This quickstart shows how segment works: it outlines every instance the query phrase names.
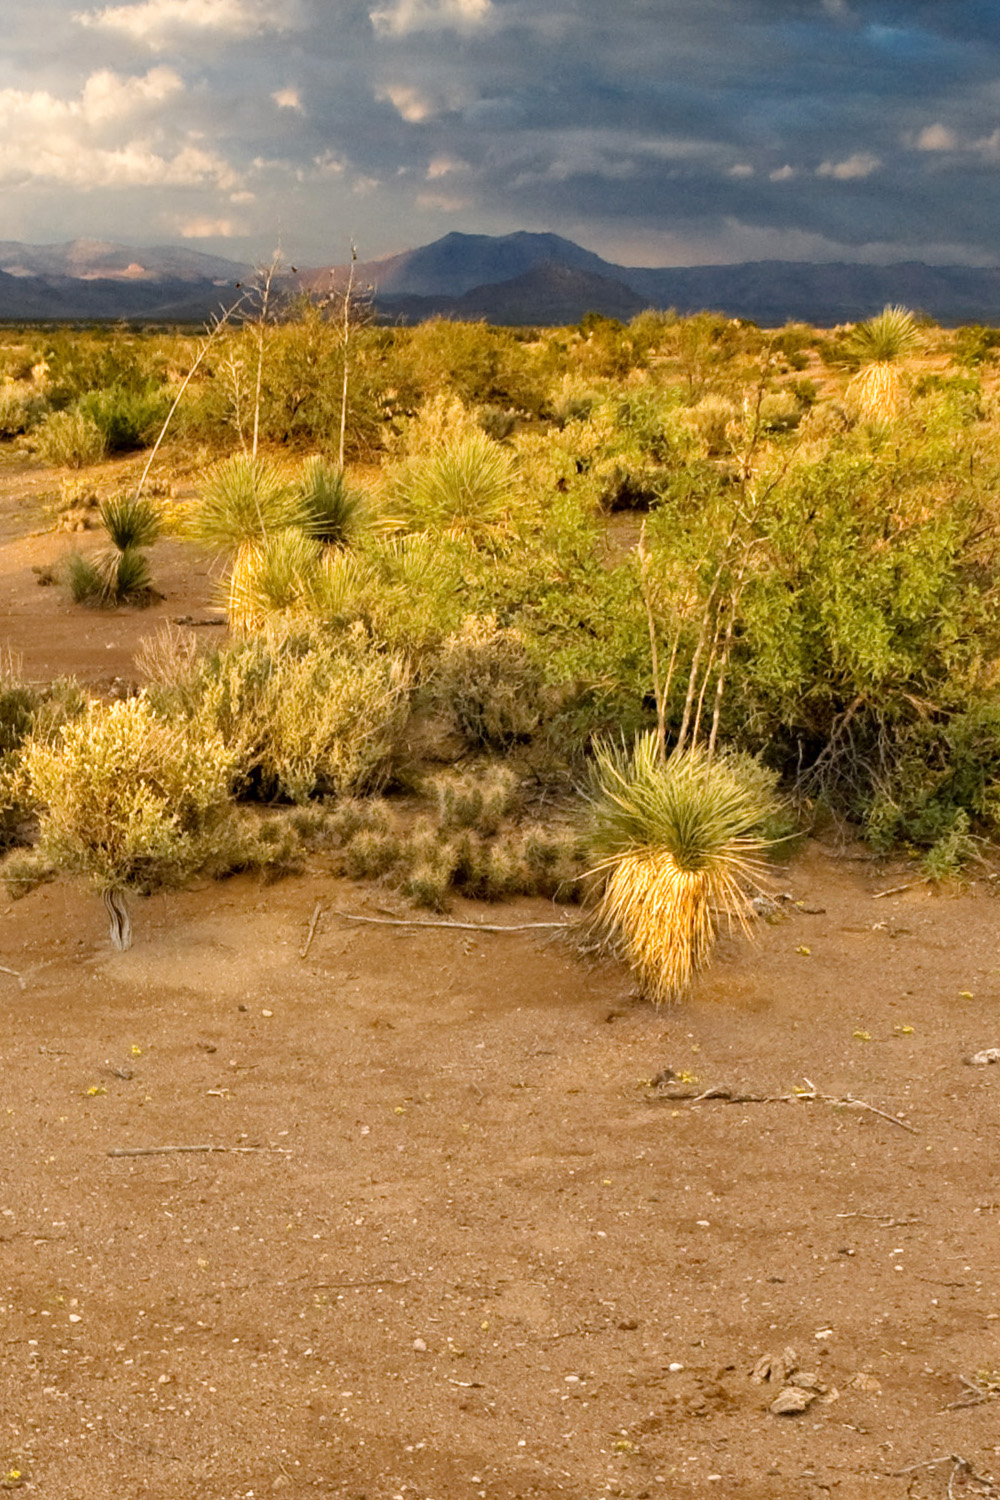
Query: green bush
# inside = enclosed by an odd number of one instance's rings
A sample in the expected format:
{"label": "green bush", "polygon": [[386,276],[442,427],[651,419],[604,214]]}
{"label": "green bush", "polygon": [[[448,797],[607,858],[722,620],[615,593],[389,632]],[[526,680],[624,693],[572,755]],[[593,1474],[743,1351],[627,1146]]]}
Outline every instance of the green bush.
{"label": "green bush", "polygon": [[79,717],[65,725],[57,741],[32,740],[25,754],[25,772],[32,799],[39,808],[41,853],[59,868],[87,875],[101,891],[146,890],[180,881],[231,851],[232,829],[229,788],[234,772],[234,758],[219,737],[179,719],[169,721],[157,714],[146,696],[108,705],[92,700]]}
{"label": "green bush", "polygon": [[166,417],[170,406],[170,395],[162,387],[132,388],[119,384],[89,391],[78,399],[75,411],[91,422],[103,436],[106,451],[112,453],[130,451],[145,446],[154,440]]}

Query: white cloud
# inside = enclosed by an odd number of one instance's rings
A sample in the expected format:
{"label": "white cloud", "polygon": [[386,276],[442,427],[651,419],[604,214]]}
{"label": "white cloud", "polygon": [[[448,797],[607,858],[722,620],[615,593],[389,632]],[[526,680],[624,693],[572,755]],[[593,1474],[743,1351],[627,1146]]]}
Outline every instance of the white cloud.
{"label": "white cloud", "polygon": [[409,123],[420,123],[432,117],[439,112],[439,106],[435,100],[418,88],[405,85],[387,85],[377,93],[376,97],[380,99],[388,99],[401,117]]}
{"label": "white cloud", "polygon": [[238,221],[226,218],[219,219],[203,216],[180,221],[176,225],[176,230],[183,238],[230,238],[242,235],[246,232],[245,227]]}
{"label": "white cloud", "polygon": [[784,166],[769,173],[769,179],[773,182],[780,182],[790,180],[796,176],[796,171],[791,165],[786,163]]}
{"label": "white cloud", "polygon": [[880,159],[873,154],[861,152],[853,155],[840,162],[825,161],[816,170],[816,175],[842,181],[862,179],[872,175],[881,165]]}
{"label": "white cloud", "polygon": [[426,178],[430,181],[437,180],[456,172],[460,172],[466,169],[467,164],[455,158],[444,156],[435,156],[429,163],[426,170]]}
{"label": "white cloud", "polygon": [[370,11],[370,20],[377,34],[392,37],[400,37],[421,31],[453,30],[472,30],[482,25],[490,18],[492,11],[492,0],[395,0],[394,4],[386,8]]}
{"label": "white cloud", "polygon": [[754,176],[754,169],[752,165],[745,163],[737,163],[728,169],[728,175],[733,178],[740,179],[748,178]]}
{"label": "white cloud", "polygon": [[88,190],[101,187],[172,186],[212,185],[227,191],[240,187],[239,177],[224,159],[200,146],[192,132],[180,133],[169,142],[155,129],[154,108],[183,90],[182,80],[169,68],[155,68],[143,77],[125,78],[106,70],[87,78],[79,98],[62,99],[46,91],[0,90],[0,183],[8,186],[47,182]]}
{"label": "white cloud", "polygon": [[216,31],[231,36],[251,35],[264,29],[281,29],[281,23],[270,16],[260,0],[139,0],[139,3],[106,6],[100,9],[74,13],[74,18],[80,25],[121,32],[155,49],[163,45],[167,38],[179,31]]}
{"label": "white cloud", "polygon": [[295,87],[286,87],[273,92],[271,96],[272,100],[279,108],[302,112],[303,108],[299,92]]}
{"label": "white cloud", "polygon": [[953,151],[959,146],[958,138],[955,132],[941,123],[935,123],[924,128],[918,135],[915,143],[918,150],[931,152],[938,151]]}

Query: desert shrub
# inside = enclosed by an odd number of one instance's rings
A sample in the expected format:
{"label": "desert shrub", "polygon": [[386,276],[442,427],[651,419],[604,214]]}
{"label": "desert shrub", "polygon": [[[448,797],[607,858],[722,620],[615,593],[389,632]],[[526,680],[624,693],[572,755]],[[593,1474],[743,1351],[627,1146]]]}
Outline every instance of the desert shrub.
{"label": "desert shrub", "polygon": [[503,749],[530,737],[540,723],[543,705],[541,675],[525,646],[524,639],[516,629],[498,627],[495,617],[480,618],[469,616],[459,630],[445,640],[436,668],[433,685],[436,700],[454,716],[455,723],[472,748]]}
{"label": "desert shrub", "polygon": [[146,696],[106,705],[92,700],[79,717],[65,725],[57,741],[32,740],[26,751],[25,768],[31,795],[39,808],[41,853],[61,868],[87,875],[101,891],[144,890],[181,881],[195,870],[211,864],[225,852],[231,838],[229,787],[234,771],[233,756],[219,737],[178,719],[169,722],[156,713]]}
{"label": "desert shrub", "polygon": [[113,385],[89,391],[79,398],[74,410],[93,423],[103,437],[107,453],[123,452],[143,447],[154,439],[169,410],[170,396],[164,388],[155,386],[136,388],[117,383]]}
{"label": "desert shrub", "polygon": [[33,442],[36,450],[43,461],[51,464],[79,468],[102,461],[107,455],[107,443],[104,435],[93,419],[80,410],[50,412],[34,431]]}
{"label": "desert shrub", "polygon": [[31,431],[41,419],[46,410],[46,399],[36,388],[24,382],[3,379],[0,383],[0,438],[10,438]]}
{"label": "desert shrub", "polygon": [[322,554],[320,544],[296,528],[288,528],[268,536],[258,543],[248,544],[241,553],[240,566],[234,569],[230,585],[229,601],[233,617],[255,628],[268,618],[297,608],[316,598]]}
{"label": "desert shrub", "polygon": [[210,733],[218,733],[234,755],[235,784],[245,795],[282,796],[301,802],[316,794],[351,796],[377,789],[389,779],[409,713],[410,677],[402,659],[373,645],[362,629],[332,641],[309,623],[269,623],[256,635],[199,658],[190,677],[157,697],[166,706],[172,703]]}

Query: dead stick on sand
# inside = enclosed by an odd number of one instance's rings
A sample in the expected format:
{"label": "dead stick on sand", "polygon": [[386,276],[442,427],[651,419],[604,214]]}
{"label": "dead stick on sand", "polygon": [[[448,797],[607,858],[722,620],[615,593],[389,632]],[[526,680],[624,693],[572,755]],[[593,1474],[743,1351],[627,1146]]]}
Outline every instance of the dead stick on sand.
{"label": "dead stick on sand", "polygon": [[26,989],[26,981],[21,973],[5,965],[0,965],[0,972],[6,973],[14,977],[18,980],[19,985],[22,990]]}
{"label": "dead stick on sand", "polygon": [[849,1108],[871,1112],[911,1134],[919,1134],[914,1127],[898,1117],[850,1094],[843,1096],[834,1096],[820,1092],[810,1080],[806,1079],[808,1090],[798,1093],[778,1095],[763,1095],[740,1092],[723,1086],[711,1088],[697,1095],[690,1091],[671,1091],[651,1097],[648,1102],[653,1103],[660,1098],[663,1102],[686,1101],[694,1105],[717,1100],[735,1104],[791,1102],[823,1102],[835,1107]]}
{"label": "dead stick on sand", "polygon": [[572,922],[549,922],[500,925],[461,922],[446,920],[379,918],[350,913],[336,908],[331,908],[334,914],[347,920],[374,925],[385,925],[401,927],[437,928],[483,932],[500,933],[544,929],[571,930]]}
{"label": "dead stick on sand", "polygon": [[322,909],[321,903],[317,903],[313,912],[306,939],[303,946],[300,951],[300,957],[305,960],[315,934]]}
{"label": "dead stick on sand", "polygon": [[292,1154],[288,1149],[271,1146],[242,1146],[236,1147],[220,1145],[202,1144],[204,1145],[173,1145],[126,1148],[110,1148],[106,1155],[117,1158],[128,1157],[156,1156],[170,1154],[274,1152],[287,1155]]}

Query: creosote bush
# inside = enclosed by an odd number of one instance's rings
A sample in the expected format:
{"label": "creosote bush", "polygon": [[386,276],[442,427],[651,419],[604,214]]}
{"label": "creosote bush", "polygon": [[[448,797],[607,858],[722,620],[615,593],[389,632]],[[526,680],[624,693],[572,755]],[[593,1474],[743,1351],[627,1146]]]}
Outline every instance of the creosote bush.
{"label": "creosote bush", "polygon": [[87,875],[100,891],[151,890],[159,885],[179,883],[195,870],[229,858],[232,848],[230,785],[234,770],[233,756],[219,736],[193,731],[189,722],[161,717],[144,695],[109,705],[92,700],[52,743],[34,739],[26,750],[25,771],[32,801],[39,807],[41,852],[58,867]]}

